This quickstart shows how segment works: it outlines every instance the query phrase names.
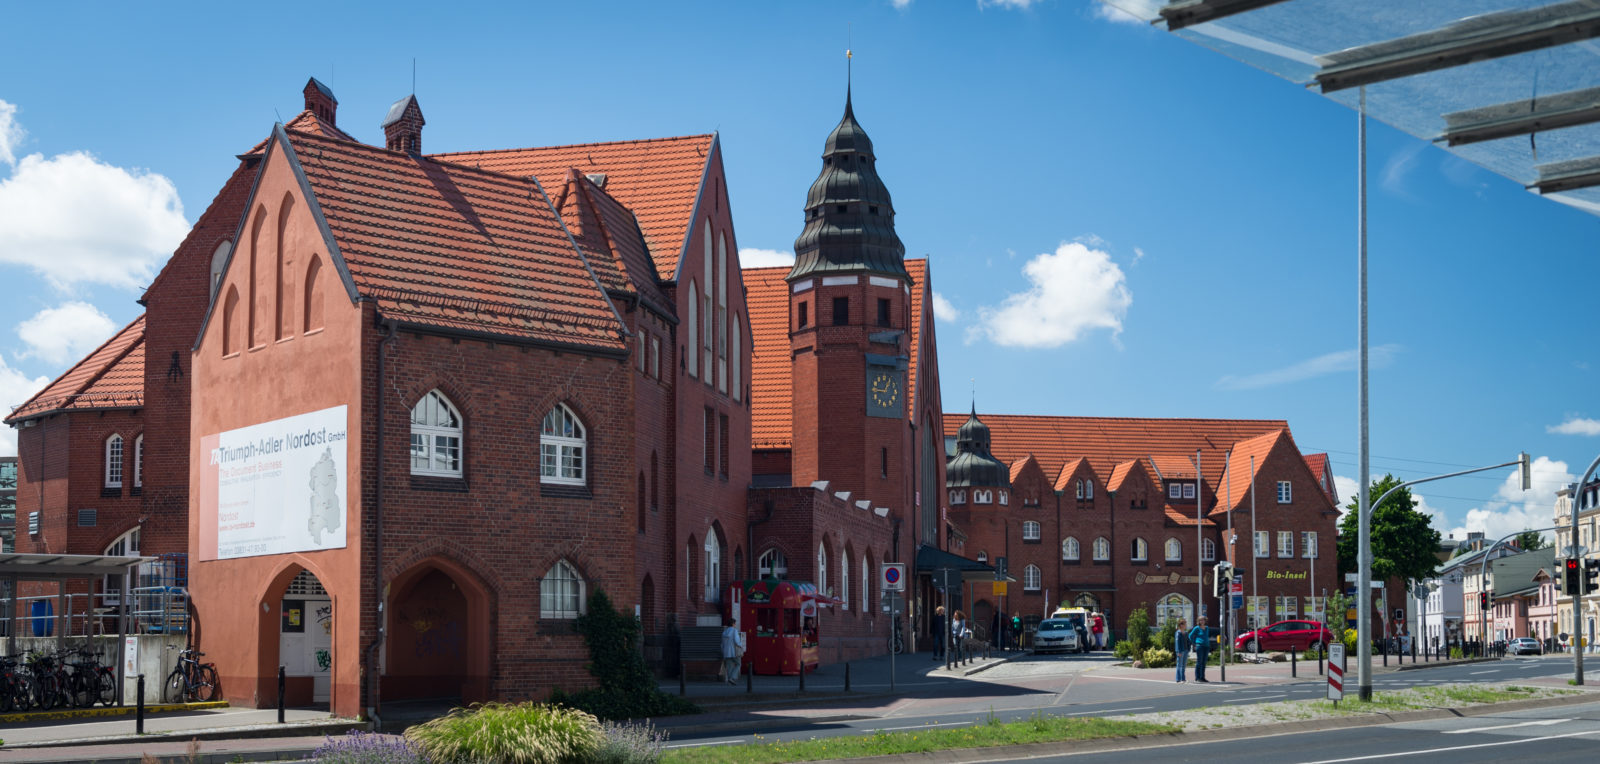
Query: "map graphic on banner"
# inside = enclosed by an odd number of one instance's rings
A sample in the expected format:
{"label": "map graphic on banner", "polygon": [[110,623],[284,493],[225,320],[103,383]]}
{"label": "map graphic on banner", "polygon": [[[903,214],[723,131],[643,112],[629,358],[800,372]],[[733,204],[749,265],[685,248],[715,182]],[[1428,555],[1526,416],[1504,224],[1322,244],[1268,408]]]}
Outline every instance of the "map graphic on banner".
{"label": "map graphic on banner", "polygon": [[346,547],[346,496],[341,494],[347,473],[347,406],[339,406],[207,436],[201,440],[205,461],[200,495],[202,559],[225,559]]}

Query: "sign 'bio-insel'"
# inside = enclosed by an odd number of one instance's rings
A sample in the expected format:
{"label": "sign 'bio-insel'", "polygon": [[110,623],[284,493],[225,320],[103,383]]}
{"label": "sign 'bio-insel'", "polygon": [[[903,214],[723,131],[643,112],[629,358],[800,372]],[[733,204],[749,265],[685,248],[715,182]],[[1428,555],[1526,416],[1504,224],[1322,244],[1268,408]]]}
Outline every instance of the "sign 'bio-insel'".
{"label": "sign 'bio-insel'", "polygon": [[346,547],[347,406],[338,406],[203,437],[200,501],[201,559],[212,560],[341,548]]}

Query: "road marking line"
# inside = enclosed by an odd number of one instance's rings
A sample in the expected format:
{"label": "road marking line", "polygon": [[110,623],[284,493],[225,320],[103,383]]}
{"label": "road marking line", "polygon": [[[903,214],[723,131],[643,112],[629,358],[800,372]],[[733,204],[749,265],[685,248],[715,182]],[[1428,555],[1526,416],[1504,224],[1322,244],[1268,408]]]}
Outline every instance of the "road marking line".
{"label": "road marking line", "polygon": [[924,724],[893,727],[876,728],[876,731],[891,731],[911,729],[927,729],[944,728],[958,726],[963,726],[973,724],[973,722],[954,722],[950,723],[940,723]]}
{"label": "road marking line", "polygon": [[1411,750],[1355,757],[1308,762],[1305,764],[1339,764],[1349,762],[1437,753],[1538,742],[1549,740],[1600,734],[1600,729],[1588,731],[1530,738],[1514,738],[1509,740],[1478,744],[1419,750]]}
{"label": "road marking line", "polygon": [[1153,705],[1145,707],[1139,707],[1112,709],[1097,711],[1089,711],[1066,714],[1062,716],[1073,716],[1095,714],[1109,714],[1133,711],[1154,709]]}
{"label": "road marking line", "polygon": [[1549,720],[1536,720],[1527,722],[1476,728],[1468,728],[1442,731],[1442,734],[1462,734],[1531,726],[1547,726],[1575,720],[1569,719],[1551,719]]}
{"label": "road marking line", "polygon": [[1501,669],[1492,669],[1490,670],[1470,672],[1469,671],[1469,675],[1477,675],[1493,673],[1497,673]]}
{"label": "road marking line", "polygon": [[1091,674],[1086,672],[1081,675],[1087,678],[1100,679],[1112,679],[1130,681],[1137,681],[1152,682],[1166,684],[1175,684],[1174,680],[1166,680],[1132,677],[1117,676],[1097,674]]}
{"label": "road marking line", "polygon": [[1222,701],[1224,703],[1243,703],[1259,701],[1269,698],[1282,697],[1288,697],[1287,693],[1281,694],[1272,694],[1255,697],[1241,698]]}
{"label": "road marking line", "polygon": [[670,744],[662,747],[667,748],[699,747],[736,744],[743,744],[744,740],[725,740],[723,741],[717,741],[693,743]]}

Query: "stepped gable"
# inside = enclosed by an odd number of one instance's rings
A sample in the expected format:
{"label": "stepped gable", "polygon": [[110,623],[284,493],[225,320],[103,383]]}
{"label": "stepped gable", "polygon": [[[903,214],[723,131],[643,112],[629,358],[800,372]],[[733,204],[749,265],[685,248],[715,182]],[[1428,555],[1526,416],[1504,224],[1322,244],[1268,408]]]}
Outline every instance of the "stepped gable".
{"label": "stepped gable", "polygon": [[306,133],[284,131],[359,294],[372,298],[386,317],[417,325],[604,350],[625,351],[623,323],[539,186],[527,180]]}
{"label": "stepped gable", "polygon": [[575,169],[586,175],[605,175],[604,191],[634,213],[658,272],[663,279],[676,280],[678,262],[691,232],[692,220],[717,140],[716,134],[489,151],[455,152],[429,155],[435,159],[519,177],[535,176],[546,189],[559,188],[568,169]]}
{"label": "stepped gable", "polygon": [[[1070,459],[1087,458],[1097,475],[1111,475],[1119,463],[1136,460],[1142,462],[1151,478],[1157,480],[1151,457],[1162,460],[1161,473],[1172,478],[1168,466],[1188,472],[1184,477],[1193,478],[1195,450],[1200,449],[1207,481],[1214,486],[1224,471],[1224,456],[1229,447],[1243,440],[1274,431],[1289,429],[1285,420],[1191,419],[1009,415],[985,414],[982,421],[990,428],[992,453],[1004,462],[1032,454],[1038,459],[1046,474],[1057,474]],[[965,417],[948,413],[943,416],[945,437],[955,436]]]}
{"label": "stepped gable", "polygon": [[139,408],[143,406],[145,315],[141,315],[58,378],[10,413],[3,421],[10,424],[46,414],[69,410],[101,410]]}
{"label": "stepped gable", "polygon": [[[743,269],[742,274],[746,292],[746,306],[749,314],[751,349],[752,447],[756,449],[789,449],[792,444],[792,362],[788,332],[789,286],[786,280],[791,268],[781,266],[777,267]],[[907,272],[912,276],[911,293],[910,353],[905,377],[909,399],[908,416],[914,416],[918,410],[916,381],[922,361],[921,348],[924,285],[928,272],[927,259],[914,259],[905,262]]]}

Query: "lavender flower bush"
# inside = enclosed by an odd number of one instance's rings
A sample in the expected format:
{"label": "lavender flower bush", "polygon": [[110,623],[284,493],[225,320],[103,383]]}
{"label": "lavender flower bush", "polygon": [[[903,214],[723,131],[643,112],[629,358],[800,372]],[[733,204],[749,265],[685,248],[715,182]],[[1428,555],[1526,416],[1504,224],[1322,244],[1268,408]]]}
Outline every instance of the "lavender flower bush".
{"label": "lavender flower bush", "polygon": [[426,759],[403,738],[352,731],[342,738],[329,737],[324,744],[313,752],[309,760],[325,764],[427,764]]}
{"label": "lavender flower bush", "polygon": [[597,764],[657,764],[661,762],[668,737],[667,733],[655,730],[649,723],[637,724],[603,722],[602,729],[605,739],[596,755]]}

